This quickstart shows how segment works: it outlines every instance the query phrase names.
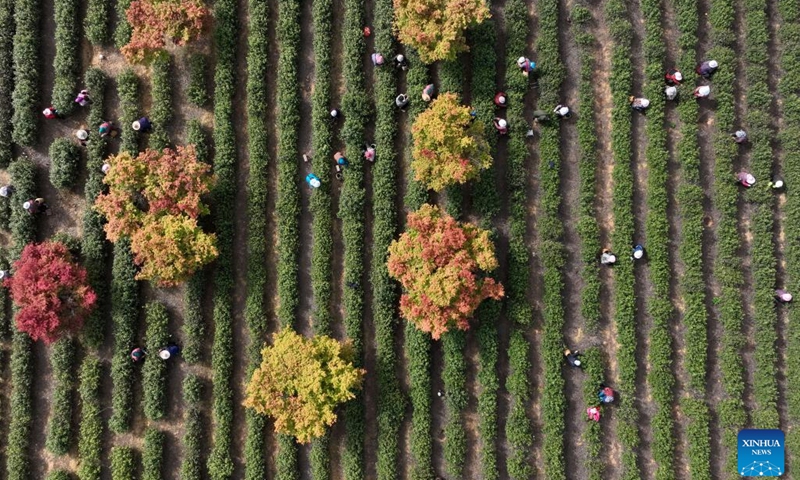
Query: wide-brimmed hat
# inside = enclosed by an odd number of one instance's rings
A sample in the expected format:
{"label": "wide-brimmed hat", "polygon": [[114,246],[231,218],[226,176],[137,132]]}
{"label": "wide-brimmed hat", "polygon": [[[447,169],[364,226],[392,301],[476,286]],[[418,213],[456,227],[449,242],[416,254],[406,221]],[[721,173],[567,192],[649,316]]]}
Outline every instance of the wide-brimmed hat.
{"label": "wide-brimmed hat", "polygon": [[77,139],[84,140],[88,139],[88,132],[85,130],[81,129],[76,132]]}
{"label": "wide-brimmed hat", "polygon": [[717,68],[718,66],[718,62],[716,60],[713,60],[709,61],[709,66],[712,68]]}

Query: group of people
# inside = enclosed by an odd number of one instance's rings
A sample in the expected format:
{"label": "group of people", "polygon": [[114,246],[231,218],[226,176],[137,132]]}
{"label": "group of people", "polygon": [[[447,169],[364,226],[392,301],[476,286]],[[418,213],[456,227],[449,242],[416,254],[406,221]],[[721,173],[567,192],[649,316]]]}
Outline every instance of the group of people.
{"label": "group of people", "polygon": [[[610,249],[606,248],[601,251],[600,260],[601,265],[613,265],[617,262],[617,257]],[[643,259],[645,254],[644,247],[640,244],[636,244],[632,249],[630,259],[634,261]]]}
{"label": "group of people", "polygon": [[[180,348],[174,343],[170,343],[158,350],[158,356],[159,358],[166,361],[173,357],[177,356],[180,352]],[[142,347],[136,347],[131,351],[130,356],[133,362],[136,363],[140,362],[145,359],[147,353]]]}
{"label": "group of people", "polygon": [[[610,387],[602,383],[600,383],[597,395],[599,400],[599,405],[591,405],[587,407],[588,419],[599,423],[601,415],[601,406],[613,403],[615,399],[615,391]],[[580,359],[581,353],[576,350],[565,349],[564,356],[567,362],[571,367],[579,369],[582,368],[582,363]]]}

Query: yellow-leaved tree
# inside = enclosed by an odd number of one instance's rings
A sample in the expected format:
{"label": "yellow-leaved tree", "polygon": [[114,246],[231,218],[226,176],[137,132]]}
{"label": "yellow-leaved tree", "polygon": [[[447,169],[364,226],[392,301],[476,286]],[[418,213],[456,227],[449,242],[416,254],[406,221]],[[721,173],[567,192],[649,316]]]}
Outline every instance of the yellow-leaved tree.
{"label": "yellow-leaved tree", "polygon": [[472,119],[469,107],[461,105],[456,94],[447,93],[438,97],[427,110],[419,114],[413,125],[412,130],[414,140],[412,165],[416,179],[435,191],[440,191],[449,185],[462,184],[477,177],[481,169],[489,168],[492,163],[489,145],[485,138],[483,123]]}
{"label": "yellow-leaved tree", "polygon": [[273,345],[262,349],[262,363],[254,372],[247,386],[244,406],[273,418],[277,432],[293,436],[301,443],[306,443],[324,434],[326,427],[333,425],[337,418],[334,410],[336,406],[355,397],[355,391],[360,387],[365,371],[353,365],[353,349],[349,342],[341,343],[329,337],[319,335],[312,338],[306,338],[289,328],[285,328],[273,335]]}
{"label": "yellow-leaved tree", "polygon": [[464,32],[468,27],[477,25],[491,16],[485,0],[394,0],[395,20],[395,29],[401,43],[416,48],[423,63],[431,63],[438,60],[454,60],[459,52],[468,50]]}

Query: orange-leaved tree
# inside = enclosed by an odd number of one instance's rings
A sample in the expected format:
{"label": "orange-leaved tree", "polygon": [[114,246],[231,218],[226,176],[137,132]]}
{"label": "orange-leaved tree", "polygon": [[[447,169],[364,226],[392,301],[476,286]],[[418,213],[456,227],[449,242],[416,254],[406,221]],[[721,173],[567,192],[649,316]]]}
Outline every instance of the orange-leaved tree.
{"label": "orange-leaved tree", "polygon": [[326,427],[333,425],[337,418],[334,410],[336,406],[355,397],[354,391],[360,387],[365,371],[353,365],[354,352],[350,343],[341,343],[324,335],[306,339],[289,328],[285,328],[273,335],[273,345],[262,349],[262,364],[254,372],[246,388],[245,406],[274,419],[276,432],[293,436],[301,443],[306,443],[324,434]]}
{"label": "orange-leaved tree", "polygon": [[75,261],[65,245],[58,242],[46,242],[39,244],[29,244],[24,247],[20,259],[13,264],[13,276],[4,280],[3,285],[10,289],[10,296],[19,310],[15,318],[17,329],[26,333],[35,341],[41,339],[48,343],[52,343],[65,334],[73,333],[81,328],[85,319],[95,307],[97,296],[88,283],[86,270]]}
{"label": "orange-leaved tree", "polygon": [[413,47],[418,51],[420,59],[425,63],[431,63],[438,60],[454,60],[459,52],[468,50],[464,32],[467,28],[478,24],[491,16],[485,0],[394,0],[395,20],[395,30],[401,43]]}
{"label": "orange-leaved tree", "polygon": [[133,0],[126,12],[126,17],[132,29],[130,41],[120,50],[129,62],[143,62],[152,58],[153,54],[166,46],[166,39],[170,39],[173,43],[182,46],[199,38],[210,18],[210,12],[201,0]]}
{"label": "orange-leaved tree", "polygon": [[417,180],[422,182],[435,191],[440,191],[451,184],[462,184],[477,177],[481,169],[489,168],[492,163],[489,145],[484,136],[484,124],[478,121],[473,121],[469,107],[461,105],[456,94],[446,93],[434,100],[430,108],[420,114],[413,124],[412,131],[414,140],[412,166]]}
{"label": "orange-leaved tree", "polygon": [[489,232],[469,223],[461,223],[441,211],[438,207],[425,204],[419,210],[408,215],[406,231],[389,246],[388,274],[400,282],[404,290],[400,303],[401,314],[424,332],[430,332],[436,340],[451,327],[463,330],[469,329],[469,320],[478,305],[486,298],[499,299],[504,295],[503,287],[493,279],[486,277],[485,273],[493,270],[498,266],[493,244],[489,238]]}
{"label": "orange-leaved tree", "polygon": [[107,159],[111,167],[103,179],[109,191],[98,196],[95,206],[108,220],[105,229],[108,239],[114,243],[124,237],[131,239],[131,248],[136,262],[141,268],[136,278],[155,281],[164,286],[172,286],[184,280],[200,267],[212,261],[217,255],[215,235],[204,233],[197,223],[198,216],[208,213],[208,208],[201,200],[202,195],[208,193],[214,181],[208,165],[198,161],[193,145],[160,151],[147,149],[135,157],[125,152]]}

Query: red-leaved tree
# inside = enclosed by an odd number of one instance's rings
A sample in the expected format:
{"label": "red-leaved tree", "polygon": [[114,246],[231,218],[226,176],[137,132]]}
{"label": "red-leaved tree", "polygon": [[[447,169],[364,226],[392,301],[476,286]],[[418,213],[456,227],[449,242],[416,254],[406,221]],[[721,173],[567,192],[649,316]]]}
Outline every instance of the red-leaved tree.
{"label": "red-leaved tree", "polygon": [[181,47],[199,38],[210,17],[209,11],[201,0],[133,0],[126,12],[126,17],[132,29],[131,37],[129,43],[120,50],[129,62],[143,62],[151,58],[154,52],[164,48],[168,39]]}
{"label": "red-leaved tree", "polygon": [[489,238],[489,233],[470,223],[461,223],[443,213],[438,207],[425,204],[421,209],[408,215],[406,231],[389,248],[388,269],[391,276],[400,282],[404,290],[400,304],[401,314],[424,332],[430,332],[436,340],[451,327],[463,330],[469,329],[469,320],[478,305],[486,298],[499,299],[504,295],[503,287],[493,279],[485,277],[483,273],[494,270],[497,266],[493,245]]}
{"label": "red-leaved tree", "polygon": [[121,238],[130,238],[136,264],[142,267],[136,278],[154,281],[165,287],[179,284],[199,268],[213,260],[217,255],[215,235],[204,233],[197,222],[198,216],[208,213],[209,209],[200,198],[209,191],[214,181],[208,165],[197,160],[194,146],[158,151],[149,149],[134,157],[127,153],[122,153],[107,160],[111,167],[103,179],[109,187],[108,192],[97,196],[95,206],[108,220],[105,229],[108,239],[115,243]]}
{"label": "red-leaved tree", "polygon": [[57,242],[46,242],[39,244],[29,244],[23,249],[20,259],[13,264],[13,276],[4,280],[4,286],[10,289],[10,295],[15,305],[20,309],[16,316],[16,325],[19,330],[26,333],[35,341],[40,339],[48,343],[52,343],[65,334],[76,332],[82,327],[84,320],[95,307],[97,296],[88,283],[86,269],[76,263],[65,245]]}

